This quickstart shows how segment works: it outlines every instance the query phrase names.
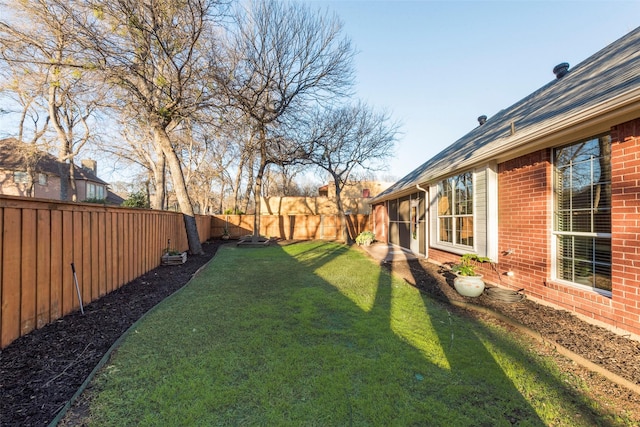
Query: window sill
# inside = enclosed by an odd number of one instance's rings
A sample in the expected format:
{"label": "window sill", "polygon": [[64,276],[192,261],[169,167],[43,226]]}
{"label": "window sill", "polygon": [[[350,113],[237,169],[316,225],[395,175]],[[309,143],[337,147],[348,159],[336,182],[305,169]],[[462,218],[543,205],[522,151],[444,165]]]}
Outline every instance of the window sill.
{"label": "window sill", "polygon": [[440,242],[437,242],[430,245],[431,248],[440,250],[460,255],[463,255],[468,253],[472,253],[477,254],[477,251],[472,247],[459,245],[449,244],[444,244]]}
{"label": "window sill", "polygon": [[590,286],[581,284],[576,282],[567,281],[562,279],[553,278],[546,282],[544,286],[553,286],[557,287],[559,286],[566,287],[570,287],[582,291],[586,293],[594,293],[606,298],[612,299],[612,292],[610,291],[604,290]]}

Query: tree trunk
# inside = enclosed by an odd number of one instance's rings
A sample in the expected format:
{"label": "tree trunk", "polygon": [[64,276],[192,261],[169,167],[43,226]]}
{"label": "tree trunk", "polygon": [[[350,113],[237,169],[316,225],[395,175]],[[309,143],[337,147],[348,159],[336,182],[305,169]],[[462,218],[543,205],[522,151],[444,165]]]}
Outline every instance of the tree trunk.
{"label": "tree trunk", "polygon": [[244,167],[246,160],[247,155],[245,151],[241,154],[240,161],[236,173],[233,190],[233,213],[237,214],[240,209],[239,197],[239,193],[242,177],[242,171]]}
{"label": "tree trunk", "polygon": [[151,207],[154,209],[160,210],[164,209],[166,180],[166,159],[161,147],[154,143],[157,160],[153,169],[155,185],[155,196]]}
{"label": "tree trunk", "polygon": [[261,201],[262,191],[262,182],[264,173],[267,165],[266,152],[266,138],[264,129],[261,129],[260,134],[260,165],[255,179],[254,202],[255,206],[254,223],[254,231],[252,239],[253,243],[259,241],[260,227]]}
{"label": "tree trunk", "polygon": [[60,199],[64,201],[69,201],[69,175],[67,170],[65,167],[67,163],[58,162],[58,174],[60,178]]}
{"label": "tree trunk", "polygon": [[[71,195],[71,200],[74,201],[78,201],[77,193],[77,189],[75,180],[74,171],[74,164],[72,159],[68,164],[68,174],[67,174],[69,182],[69,187]],[[85,200],[86,198],[86,189],[85,191]]]}
{"label": "tree trunk", "polygon": [[344,242],[349,245],[353,244],[355,240],[351,234],[348,226],[347,225],[347,220],[342,201],[341,196],[341,192],[342,188],[339,184],[339,181],[336,177],[334,180],[336,192],[336,204],[338,211],[340,219],[342,233]]}
{"label": "tree trunk", "polygon": [[247,184],[245,192],[241,206],[244,206],[244,212],[249,212],[249,206],[251,194],[254,189],[254,166],[255,160],[253,156],[250,156],[249,161],[249,166],[247,169],[248,176],[247,177]]}
{"label": "tree trunk", "polygon": [[254,231],[252,240],[255,242],[258,240],[260,233],[260,222],[261,206],[262,184],[263,175],[266,168],[266,161],[263,156],[261,156],[260,165],[255,181],[254,198],[255,209],[254,220]]}
{"label": "tree trunk", "polygon": [[174,150],[165,128],[159,123],[153,123],[154,143],[161,147],[167,161],[172,178],[174,189],[179,206],[183,215],[190,253],[196,255],[200,255],[204,253],[199,238],[193,207],[189,198],[180,162]]}

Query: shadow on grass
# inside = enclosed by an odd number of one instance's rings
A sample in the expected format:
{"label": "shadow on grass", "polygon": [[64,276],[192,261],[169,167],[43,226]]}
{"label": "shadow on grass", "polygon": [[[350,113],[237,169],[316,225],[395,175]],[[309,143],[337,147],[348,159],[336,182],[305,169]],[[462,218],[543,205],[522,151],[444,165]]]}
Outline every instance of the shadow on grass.
{"label": "shadow on grass", "polygon": [[[468,400],[483,405],[504,406],[503,412],[504,420],[516,425],[520,424],[523,418],[534,410],[524,398],[511,379],[503,373],[495,354],[504,349],[514,353],[520,366],[533,370],[537,373],[536,380],[540,385],[540,389],[546,389],[557,398],[563,398],[576,403],[584,410],[574,415],[580,422],[589,425],[609,425],[608,421],[616,420],[616,416],[602,409],[599,413],[591,409],[592,405],[588,398],[573,389],[549,372],[549,367],[545,365],[531,353],[515,345],[511,337],[497,329],[487,327],[476,321],[476,330],[474,334],[477,340],[483,344],[487,350],[477,355],[479,359],[493,360],[501,378],[499,382],[509,387],[500,394],[504,396],[512,396],[513,400],[507,404],[496,399],[488,400],[483,395],[469,395]],[[453,371],[460,370],[469,370],[468,362],[455,345],[455,325],[451,325],[451,333],[445,328],[438,328],[437,332]],[[433,286],[429,294],[420,291],[421,298],[425,303],[436,300],[442,303],[451,305],[449,298],[438,286]],[[415,284],[423,274],[431,275],[432,273],[424,269],[418,260],[409,262],[414,279]],[[453,288],[454,275],[447,271],[441,271],[447,282]],[[421,270],[422,274],[413,274],[417,269]],[[488,348],[492,349],[491,353]]]}
{"label": "shadow on grass", "polygon": [[[299,245],[250,249],[224,248],[192,283],[153,312],[126,341],[99,379],[98,424],[105,425],[146,424],[249,425],[488,425],[594,425],[599,422],[582,404],[568,401],[569,391],[557,380],[543,372],[545,367],[490,329],[452,314],[444,307],[372,263],[360,252],[329,242],[308,242]],[[565,412],[559,421],[547,414],[542,419],[530,403],[533,398],[556,404],[558,398],[579,411],[580,421],[574,423]],[[535,389],[525,397],[513,381],[514,375],[538,375],[548,396]],[[509,369],[517,374],[507,375],[504,370],[508,364],[520,365]]]}
{"label": "shadow on grass", "polygon": [[[424,421],[429,424],[440,424],[444,420],[456,424],[461,422],[465,425],[509,425],[518,424],[524,421],[528,425],[545,425],[534,409],[511,382],[494,360],[492,355],[485,349],[481,339],[471,330],[460,330],[467,327],[469,322],[449,313],[445,319],[439,318],[433,319],[428,310],[434,306],[434,301],[422,293],[416,290],[425,311],[423,322],[430,324],[430,330],[435,331],[438,341],[438,346],[446,360],[446,366],[440,374],[443,381],[434,389],[419,389],[423,399],[434,400],[434,405],[438,404],[448,414],[438,413],[430,413]],[[375,306],[389,314],[390,333],[402,336],[403,332],[393,327],[394,317],[401,314],[394,311],[394,289],[390,274],[381,274],[379,282]],[[491,378],[486,377],[486,372],[491,372]],[[423,377],[425,371],[415,374]],[[496,413],[503,418],[496,419]],[[425,372],[433,371],[432,367]]]}

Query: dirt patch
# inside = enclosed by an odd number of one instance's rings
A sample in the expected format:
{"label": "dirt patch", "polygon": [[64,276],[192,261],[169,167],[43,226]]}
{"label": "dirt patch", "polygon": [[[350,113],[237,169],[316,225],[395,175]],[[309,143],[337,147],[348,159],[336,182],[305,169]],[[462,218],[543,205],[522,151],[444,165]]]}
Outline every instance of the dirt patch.
{"label": "dirt patch", "polygon": [[[203,244],[206,255],[202,256],[190,256],[184,265],[159,267],[86,307],[84,317],[78,311],[19,339],[0,352],[0,426],[40,426],[49,424],[75,393],[114,342],[148,310],[186,284],[196,271],[214,256],[222,240]],[[463,298],[453,289],[447,272],[423,260],[415,260],[383,264],[389,269],[426,293],[445,302],[457,300],[483,305],[523,324],[589,360],[635,383],[640,385],[640,343],[617,335],[583,321],[567,312],[540,305],[526,299],[514,304],[498,303],[484,296],[472,299]],[[623,415],[640,423],[640,396],[621,387],[557,354],[551,346],[532,342],[534,351],[554,356],[558,365],[573,383],[583,383],[591,397],[598,400],[610,412]],[[87,396],[82,395],[69,413],[65,425],[80,425]],[[460,311],[466,315],[480,317],[485,321],[499,322],[489,315],[468,311]]]}

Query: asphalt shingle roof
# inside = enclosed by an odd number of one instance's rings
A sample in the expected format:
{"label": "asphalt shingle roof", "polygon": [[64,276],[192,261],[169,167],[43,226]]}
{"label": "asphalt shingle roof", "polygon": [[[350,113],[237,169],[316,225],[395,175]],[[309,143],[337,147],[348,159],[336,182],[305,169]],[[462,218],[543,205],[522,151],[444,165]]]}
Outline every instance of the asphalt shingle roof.
{"label": "asphalt shingle roof", "polygon": [[[15,171],[26,171],[25,160],[21,148],[26,145],[13,138],[0,140],[0,169]],[[50,175],[60,176],[59,161],[53,156],[48,153],[41,151],[37,151],[37,162],[35,166],[35,170],[40,173],[44,173]],[[77,180],[85,180],[105,185],[109,184],[99,178],[90,170],[74,165],[74,178]]]}
{"label": "asphalt shingle roof", "polygon": [[[523,99],[489,118],[484,125],[477,127],[395,183],[376,197],[374,201],[384,200],[397,193],[404,193],[418,185],[432,182],[456,171],[490,159],[498,154],[525,145],[533,139],[556,132],[564,127],[620,107],[623,103],[640,100],[640,26],[569,70],[564,77],[552,81]],[[512,135],[512,123],[515,131]]]}

